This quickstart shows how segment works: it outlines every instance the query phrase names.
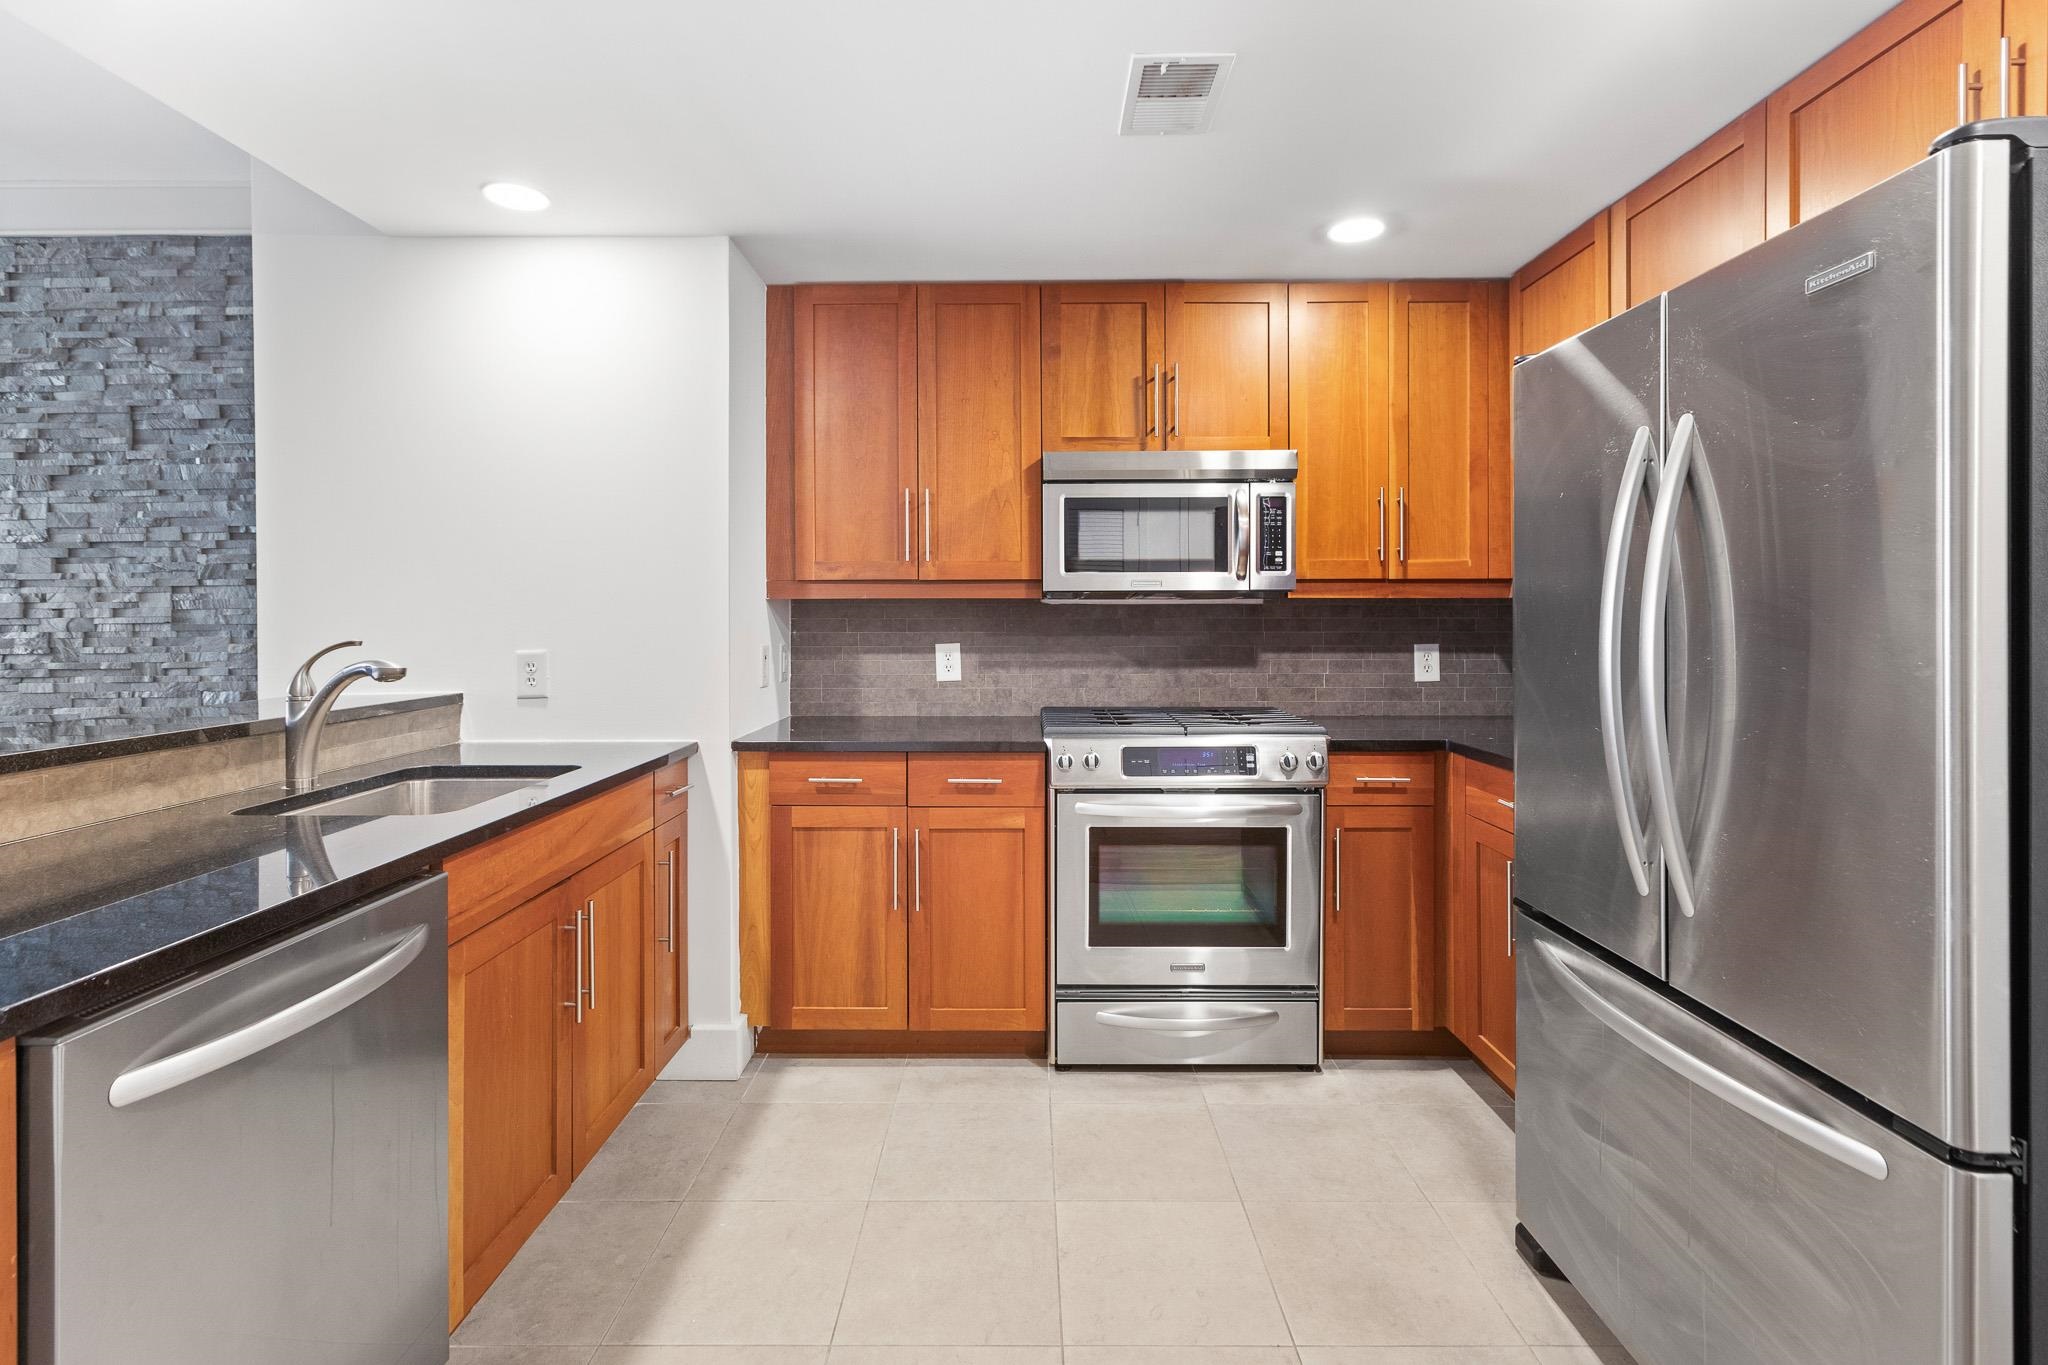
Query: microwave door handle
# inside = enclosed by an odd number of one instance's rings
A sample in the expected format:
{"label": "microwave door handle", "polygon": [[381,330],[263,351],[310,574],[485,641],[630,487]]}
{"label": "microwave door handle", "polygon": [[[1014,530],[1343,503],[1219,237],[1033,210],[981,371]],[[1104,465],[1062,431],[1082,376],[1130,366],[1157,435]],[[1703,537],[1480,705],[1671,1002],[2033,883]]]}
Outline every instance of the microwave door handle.
{"label": "microwave door handle", "polygon": [[1235,577],[1240,581],[1246,581],[1249,575],[1252,527],[1251,506],[1252,499],[1251,490],[1248,484],[1235,491],[1237,542]]}

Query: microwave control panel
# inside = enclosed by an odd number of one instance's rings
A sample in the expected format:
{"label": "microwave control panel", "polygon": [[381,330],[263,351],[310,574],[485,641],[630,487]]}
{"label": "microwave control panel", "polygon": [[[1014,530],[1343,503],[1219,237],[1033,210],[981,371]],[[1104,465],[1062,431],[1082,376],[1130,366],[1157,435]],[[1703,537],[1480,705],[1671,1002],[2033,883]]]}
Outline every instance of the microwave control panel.
{"label": "microwave control panel", "polygon": [[1288,570],[1288,498],[1276,495],[1260,495],[1258,499],[1258,561],[1261,572],[1284,573]]}

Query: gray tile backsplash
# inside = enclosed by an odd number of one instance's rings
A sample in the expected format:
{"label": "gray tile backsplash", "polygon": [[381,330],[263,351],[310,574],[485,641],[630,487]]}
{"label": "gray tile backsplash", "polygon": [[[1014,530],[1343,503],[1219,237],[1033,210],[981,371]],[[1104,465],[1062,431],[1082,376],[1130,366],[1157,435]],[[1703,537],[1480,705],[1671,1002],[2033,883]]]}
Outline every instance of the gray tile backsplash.
{"label": "gray tile backsplash", "polygon": [[[792,604],[792,715],[1026,715],[1045,705],[1143,704],[1276,706],[1312,716],[1387,715],[1506,715],[1512,710],[1511,602],[1475,601],[1294,601],[1259,604],[1049,604],[1027,601],[802,601]],[[963,649],[962,680],[940,684],[934,678],[933,644],[958,641]],[[1436,683],[1413,682],[1413,645],[1439,644],[1443,677]]]}
{"label": "gray tile backsplash", "polygon": [[77,741],[108,717],[140,716],[171,725],[221,714],[255,695],[255,595],[251,249],[248,237],[0,237],[0,666],[0,736],[18,746]]}

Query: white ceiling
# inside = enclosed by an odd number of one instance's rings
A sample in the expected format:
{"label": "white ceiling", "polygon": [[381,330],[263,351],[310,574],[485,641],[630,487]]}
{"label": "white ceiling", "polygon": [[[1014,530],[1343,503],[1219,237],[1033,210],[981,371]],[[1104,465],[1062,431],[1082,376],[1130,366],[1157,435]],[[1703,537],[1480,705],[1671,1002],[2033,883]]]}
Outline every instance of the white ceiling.
{"label": "white ceiling", "polygon": [[[386,233],[731,233],[768,279],[1504,275],[1888,7],[1889,0],[1031,0],[589,0],[571,5],[529,0],[0,0],[7,9]],[[1132,52],[1231,51],[1239,57],[1210,133],[1190,138],[1120,139],[1115,120]],[[484,204],[476,188],[487,179],[525,180],[554,196],[550,212],[518,218]],[[1366,248],[1335,248],[1320,237],[1330,220],[1362,211],[1385,215],[1394,229]],[[39,135],[97,116],[55,93],[67,117],[34,123]]]}

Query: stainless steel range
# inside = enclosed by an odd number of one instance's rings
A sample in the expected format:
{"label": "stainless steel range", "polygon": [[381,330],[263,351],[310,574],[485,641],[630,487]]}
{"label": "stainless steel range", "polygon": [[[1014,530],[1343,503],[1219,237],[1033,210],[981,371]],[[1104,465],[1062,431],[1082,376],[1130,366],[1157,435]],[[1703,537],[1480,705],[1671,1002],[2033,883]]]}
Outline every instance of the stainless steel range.
{"label": "stainless steel range", "polygon": [[1320,1065],[1321,851],[1328,740],[1322,727],[1275,709],[1046,708],[1041,714],[1053,794],[1053,1061],[1058,1065]]}

